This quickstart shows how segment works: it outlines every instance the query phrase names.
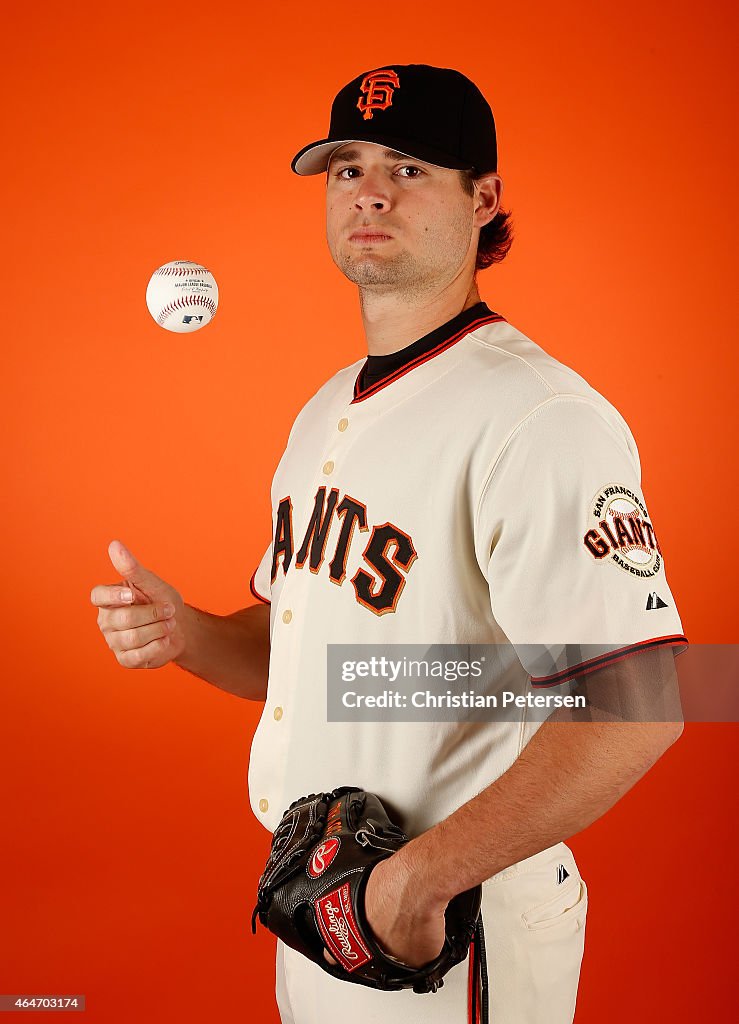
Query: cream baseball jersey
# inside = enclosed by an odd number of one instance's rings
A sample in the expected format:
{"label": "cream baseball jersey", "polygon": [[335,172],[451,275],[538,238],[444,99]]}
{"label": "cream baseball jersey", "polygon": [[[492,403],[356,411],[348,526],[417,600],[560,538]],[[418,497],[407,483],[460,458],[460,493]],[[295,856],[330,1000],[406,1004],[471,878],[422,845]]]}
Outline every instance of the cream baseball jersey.
{"label": "cream baseball jersey", "polygon": [[[266,703],[250,749],[249,790],[254,814],[273,831],[287,806],[299,796],[350,783],[380,795],[412,836],[441,820],[508,770],[541,722],[467,722],[422,721],[328,722],[326,699],[328,644],[497,644],[493,686],[524,694],[533,687],[557,686],[646,646],[687,644],[666,576],[662,550],[642,489],[639,455],[632,434],[618,411],[574,371],[557,360],[481,302],[433,333],[432,344],[378,381],[366,382],[363,359],[339,371],[306,403],[295,420],[272,483],[272,538],[249,584],[255,597],[270,603],[271,652]],[[588,644],[587,658],[572,655]]]}

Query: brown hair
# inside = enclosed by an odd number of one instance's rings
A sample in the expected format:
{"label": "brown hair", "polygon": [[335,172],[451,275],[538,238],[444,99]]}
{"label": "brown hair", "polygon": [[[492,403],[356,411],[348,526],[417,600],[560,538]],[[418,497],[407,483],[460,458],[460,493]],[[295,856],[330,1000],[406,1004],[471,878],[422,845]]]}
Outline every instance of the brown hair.
{"label": "brown hair", "polygon": [[[481,229],[479,239],[476,266],[476,270],[485,269],[495,263],[501,262],[508,253],[512,244],[514,235],[510,211],[505,211],[500,208],[492,221]],[[471,197],[474,193],[474,185],[476,178],[474,171],[460,170],[459,174],[463,189]]]}

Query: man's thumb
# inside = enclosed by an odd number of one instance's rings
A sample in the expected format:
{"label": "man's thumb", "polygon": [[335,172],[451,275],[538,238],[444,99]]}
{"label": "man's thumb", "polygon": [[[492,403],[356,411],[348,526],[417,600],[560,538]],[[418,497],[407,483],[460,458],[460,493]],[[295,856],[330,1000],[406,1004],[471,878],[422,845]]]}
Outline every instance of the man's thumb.
{"label": "man's thumb", "polygon": [[157,584],[161,585],[161,580],[141,565],[121,541],[115,540],[109,544],[108,551],[111,562],[122,579],[131,584],[142,593],[148,597],[153,598],[152,590],[156,588]]}

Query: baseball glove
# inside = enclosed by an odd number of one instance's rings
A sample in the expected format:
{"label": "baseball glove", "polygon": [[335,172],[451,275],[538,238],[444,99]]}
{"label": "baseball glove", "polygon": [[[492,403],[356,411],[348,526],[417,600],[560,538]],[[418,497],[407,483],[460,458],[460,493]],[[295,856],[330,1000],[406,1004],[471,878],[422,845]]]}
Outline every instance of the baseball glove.
{"label": "baseball glove", "polygon": [[[252,930],[255,934],[257,917],[265,927],[334,977],[383,990],[413,989],[417,993],[433,992],[443,985],[443,975],[466,958],[477,923],[481,904],[480,885],[454,897],[445,910],[446,936],[442,951],[435,959],[416,969],[385,953],[373,938],[364,913],[364,889],[373,867],[409,841],[404,832],[391,822],[378,796],[354,787],[342,786],[328,793],[312,794],[291,803],[274,833],[268,862],[258,884],[257,902],[252,917]],[[324,957],[324,947],[338,963],[330,965]]]}

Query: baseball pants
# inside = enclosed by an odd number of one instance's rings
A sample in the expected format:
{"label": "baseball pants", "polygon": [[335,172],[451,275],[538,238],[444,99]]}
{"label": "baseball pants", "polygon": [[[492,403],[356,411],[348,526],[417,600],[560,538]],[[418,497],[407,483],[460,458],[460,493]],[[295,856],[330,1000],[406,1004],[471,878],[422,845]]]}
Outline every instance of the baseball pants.
{"label": "baseball pants", "polygon": [[[482,912],[486,951],[490,1024],[573,1024],[585,931],[588,895],[569,846],[560,843],[500,872],[483,883]],[[434,993],[418,994],[410,990],[383,992],[333,978],[311,961],[278,940],[276,958],[276,996],[282,1024],[322,1024],[327,1020],[344,1018],[362,1024],[468,1024],[469,957],[446,973],[443,986]]]}

